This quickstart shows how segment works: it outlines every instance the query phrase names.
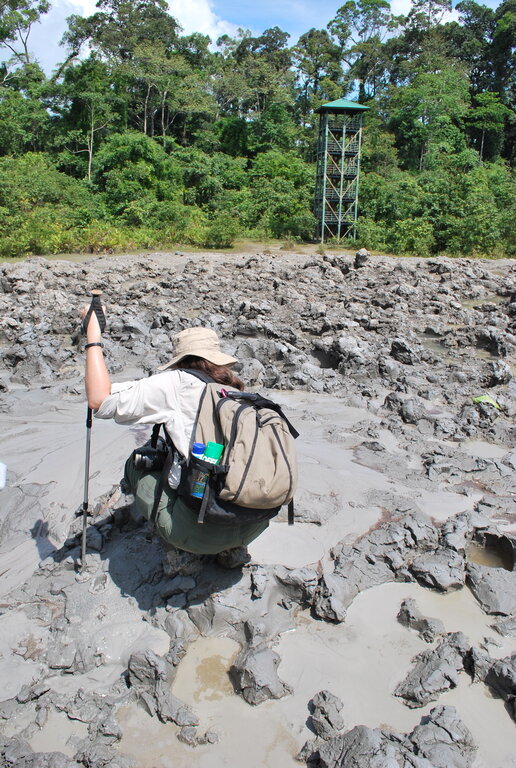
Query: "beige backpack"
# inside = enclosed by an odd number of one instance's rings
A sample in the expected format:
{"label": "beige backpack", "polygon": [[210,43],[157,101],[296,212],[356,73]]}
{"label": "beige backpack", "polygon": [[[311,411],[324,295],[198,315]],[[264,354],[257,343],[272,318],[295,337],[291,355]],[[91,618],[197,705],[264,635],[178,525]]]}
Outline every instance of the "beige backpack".
{"label": "beige backpack", "polygon": [[[215,522],[229,525],[270,519],[277,514],[283,505],[289,505],[288,523],[293,523],[293,499],[297,484],[297,461],[294,441],[298,434],[285,416],[280,406],[260,394],[229,391],[199,372],[189,369],[188,373],[208,382],[201,398],[190,444],[214,442],[225,445],[219,465],[211,464],[189,454],[182,469],[178,492],[185,503],[198,514],[198,522]],[[203,498],[192,496],[193,487],[200,473],[204,473],[206,482]]]}

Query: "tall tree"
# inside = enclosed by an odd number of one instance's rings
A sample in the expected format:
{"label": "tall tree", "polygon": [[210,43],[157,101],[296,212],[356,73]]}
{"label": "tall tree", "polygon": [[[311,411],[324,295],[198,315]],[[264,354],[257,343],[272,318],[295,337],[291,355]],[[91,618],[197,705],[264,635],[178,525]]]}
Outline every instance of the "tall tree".
{"label": "tall tree", "polygon": [[62,83],[54,86],[54,98],[51,106],[54,113],[61,115],[62,136],[60,140],[56,137],[55,143],[66,154],[86,157],[86,163],[76,163],[77,167],[85,167],[84,174],[91,181],[93,160],[95,151],[108,134],[117,127],[121,105],[112,86],[113,72],[109,64],[98,59],[94,53],[77,65],[67,69]]}
{"label": "tall tree", "polygon": [[339,41],[342,52],[342,57],[350,69],[350,76],[357,80],[359,85],[359,101],[362,102],[374,96],[381,83],[387,64],[383,48],[383,42],[388,34],[395,28],[396,24],[387,0],[350,0],[337,11],[336,17],[328,24],[328,29]]}
{"label": "tall tree", "polygon": [[45,138],[49,127],[50,119],[43,98],[45,94],[46,82],[45,76],[38,64],[33,63],[23,64],[11,71],[5,69],[3,78],[0,83],[0,154],[13,154],[20,155],[28,151],[41,151],[44,147]]}
{"label": "tall tree", "polygon": [[488,142],[490,160],[499,155],[503,140],[504,124],[513,114],[511,110],[501,103],[498,94],[487,91],[476,95],[474,108],[468,113],[468,124],[475,129],[480,160],[484,160],[486,137]]}
{"label": "tall tree", "polygon": [[343,88],[343,74],[341,64],[342,47],[333,41],[327,31],[313,28],[300,37],[297,44],[293,47],[292,51],[300,92],[300,105],[303,121],[306,121],[311,110],[319,105],[321,101],[327,93],[328,88],[331,84]]}
{"label": "tall tree", "polygon": [[291,56],[287,44],[289,35],[278,28],[266,29],[262,35],[254,37],[248,32],[241,30],[235,39],[225,35],[218,40],[219,52],[215,59],[213,86],[223,113],[231,112],[241,117],[259,117],[272,103],[292,103],[293,77],[291,70]]}
{"label": "tall tree", "polygon": [[21,62],[27,64],[31,61],[28,43],[31,30],[34,24],[39,20],[40,16],[49,10],[51,3],[47,0],[3,0],[0,4],[0,47],[4,47],[11,51],[15,58]]}
{"label": "tall tree", "polygon": [[403,151],[403,163],[406,167],[421,170],[428,168],[435,153],[444,152],[457,152],[464,148],[463,122],[469,103],[469,82],[466,74],[460,66],[449,61],[448,65],[442,65],[437,72],[419,72],[407,86],[392,88],[385,96],[387,110],[390,115],[389,126],[395,134],[398,148]]}
{"label": "tall tree", "polygon": [[449,55],[465,64],[468,68],[472,91],[473,94],[492,89],[494,84],[494,76],[492,58],[492,44],[496,24],[494,11],[484,5],[480,5],[473,0],[463,0],[455,6],[459,14],[459,20],[450,22],[444,26],[444,32],[449,44]]}
{"label": "tall tree", "polygon": [[68,18],[68,29],[62,41],[69,49],[69,59],[78,56],[84,44],[88,43],[91,49],[99,53],[102,57],[113,58],[117,61],[129,61],[133,58],[136,47],[146,42],[152,42],[163,45],[168,50],[173,50],[177,41],[179,26],[177,22],[168,12],[168,4],[163,0],[98,0],[97,7],[101,10],[87,18],[75,15]]}

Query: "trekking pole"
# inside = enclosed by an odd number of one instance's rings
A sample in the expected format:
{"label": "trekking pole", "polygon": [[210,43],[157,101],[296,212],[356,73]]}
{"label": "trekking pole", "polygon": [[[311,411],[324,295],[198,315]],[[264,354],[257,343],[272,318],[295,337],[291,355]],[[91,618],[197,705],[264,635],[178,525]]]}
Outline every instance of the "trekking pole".
{"label": "trekking pole", "polygon": [[86,449],[85,464],[84,487],[84,492],[82,508],[82,523],[81,562],[81,572],[83,571],[85,563],[86,550],[87,519],[89,500],[88,501],[89,481],[90,453],[92,418],[92,409],[88,407],[87,409],[86,428]]}
{"label": "trekking pole", "polygon": [[[83,522],[82,529],[81,554],[81,574],[85,566],[86,548],[87,520],[89,501],[89,479],[90,457],[91,434],[92,422],[92,409],[88,406],[87,410],[86,425],[86,449],[85,462],[84,491],[82,509],[82,518]],[[101,290],[95,289],[91,291],[92,298],[90,306],[85,316],[81,327],[83,334],[86,334],[88,324],[92,314],[94,312],[97,318],[101,331],[104,331],[106,324],[105,317],[101,302]]]}

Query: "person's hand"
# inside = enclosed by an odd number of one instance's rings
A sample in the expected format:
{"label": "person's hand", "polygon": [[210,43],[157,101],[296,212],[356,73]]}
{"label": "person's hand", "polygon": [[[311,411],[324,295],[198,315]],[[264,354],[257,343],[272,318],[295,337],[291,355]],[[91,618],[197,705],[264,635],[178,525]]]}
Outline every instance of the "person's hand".
{"label": "person's hand", "polygon": [[[101,331],[95,312],[92,312],[86,331],[87,343],[95,342],[99,342],[101,339]],[[85,320],[84,319],[91,305],[85,305],[81,313],[81,320]],[[106,311],[104,304],[102,308],[105,315]]]}

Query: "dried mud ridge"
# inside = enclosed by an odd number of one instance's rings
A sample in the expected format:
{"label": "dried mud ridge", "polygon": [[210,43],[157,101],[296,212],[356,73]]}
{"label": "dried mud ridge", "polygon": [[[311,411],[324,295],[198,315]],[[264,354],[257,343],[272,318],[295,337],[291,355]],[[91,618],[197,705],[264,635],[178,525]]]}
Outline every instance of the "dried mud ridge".
{"label": "dried mud ridge", "polygon": [[[116,748],[123,734],[116,715],[120,707],[135,700],[157,719],[179,725],[179,738],[192,746],[216,742],[218,734],[201,730],[197,714],[170,692],[176,671],[191,642],[200,636],[228,635],[242,645],[230,673],[234,688],[251,706],[292,692],[276,673],[280,659],[274,648],[280,633],[295,625],[299,610],[309,610],[315,618],[336,624],[346,621],[346,612],[359,592],[387,582],[415,582],[442,592],[469,587],[501,637],[516,637],[515,538],[510,529],[516,520],[514,493],[516,450],[510,449],[499,459],[469,456],[454,448],[466,439],[515,446],[516,264],[459,260],[395,260],[357,256],[210,257],[200,254],[168,266],[164,255],[140,259],[119,257],[75,264],[37,259],[0,267],[0,328],[2,348],[1,411],[8,415],[19,392],[39,387],[66,400],[81,397],[83,355],[77,329],[77,310],[89,288],[101,285],[110,311],[106,350],[113,374],[132,368],[150,372],[170,356],[170,334],[195,323],[215,327],[242,363],[241,376],[254,387],[305,390],[335,395],[343,405],[369,409],[378,421],[355,424],[355,460],[411,487],[433,489],[444,483],[458,492],[479,495],[471,510],[437,524],[406,497],[390,493],[370,501],[384,510],[384,521],[357,540],[333,543],[331,569],[320,562],[300,568],[253,564],[232,571],[219,568],[210,558],[164,559],[159,541],[147,542],[144,528],[131,518],[126,500],[117,489],[96,504],[106,512],[89,527],[86,572],[78,573],[80,519],[74,522],[63,545],[42,562],[36,573],[3,600],[2,616],[18,611],[39,631],[22,638],[14,652],[28,663],[38,662],[37,677],[0,705],[0,723],[24,722],[16,735],[0,736],[1,765],[40,768],[122,768],[133,763]],[[408,734],[360,726],[347,730],[340,701],[333,691],[322,690],[306,705],[313,737],[297,756],[300,762],[323,768],[376,765],[421,768],[474,765],[476,742],[453,707],[438,705]],[[401,603],[398,620],[429,643],[393,694],[411,708],[437,701],[463,674],[504,700],[507,717],[516,718],[516,653],[501,659],[490,657],[488,645],[475,648],[462,632],[447,633],[440,620],[422,615],[413,599]],[[130,655],[125,673],[106,690],[79,688],[73,694],[57,693],[51,679],[87,675],[109,663],[96,642],[121,594],[126,609],[169,636],[169,651],[160,655],[150,648]],[[33,752],[29,741],[56,711],[88,727],[73,759],[60,753]],[[23,508],[23,484],[3,490],[0,544],[8,542]],[[505,568],[470,563],[466,554],[472,541],[499,553]],[[379,438],[387,430],[416,460],[413,467],[403,466]],[[299,524],[324,522],[324,512],[315,504],[300,506]],[[44,515],[32,498],[34,521]],[[493,401],[473,403],[473,397],[488,394]],[[328,441],[343,437],[337,426]]]}

